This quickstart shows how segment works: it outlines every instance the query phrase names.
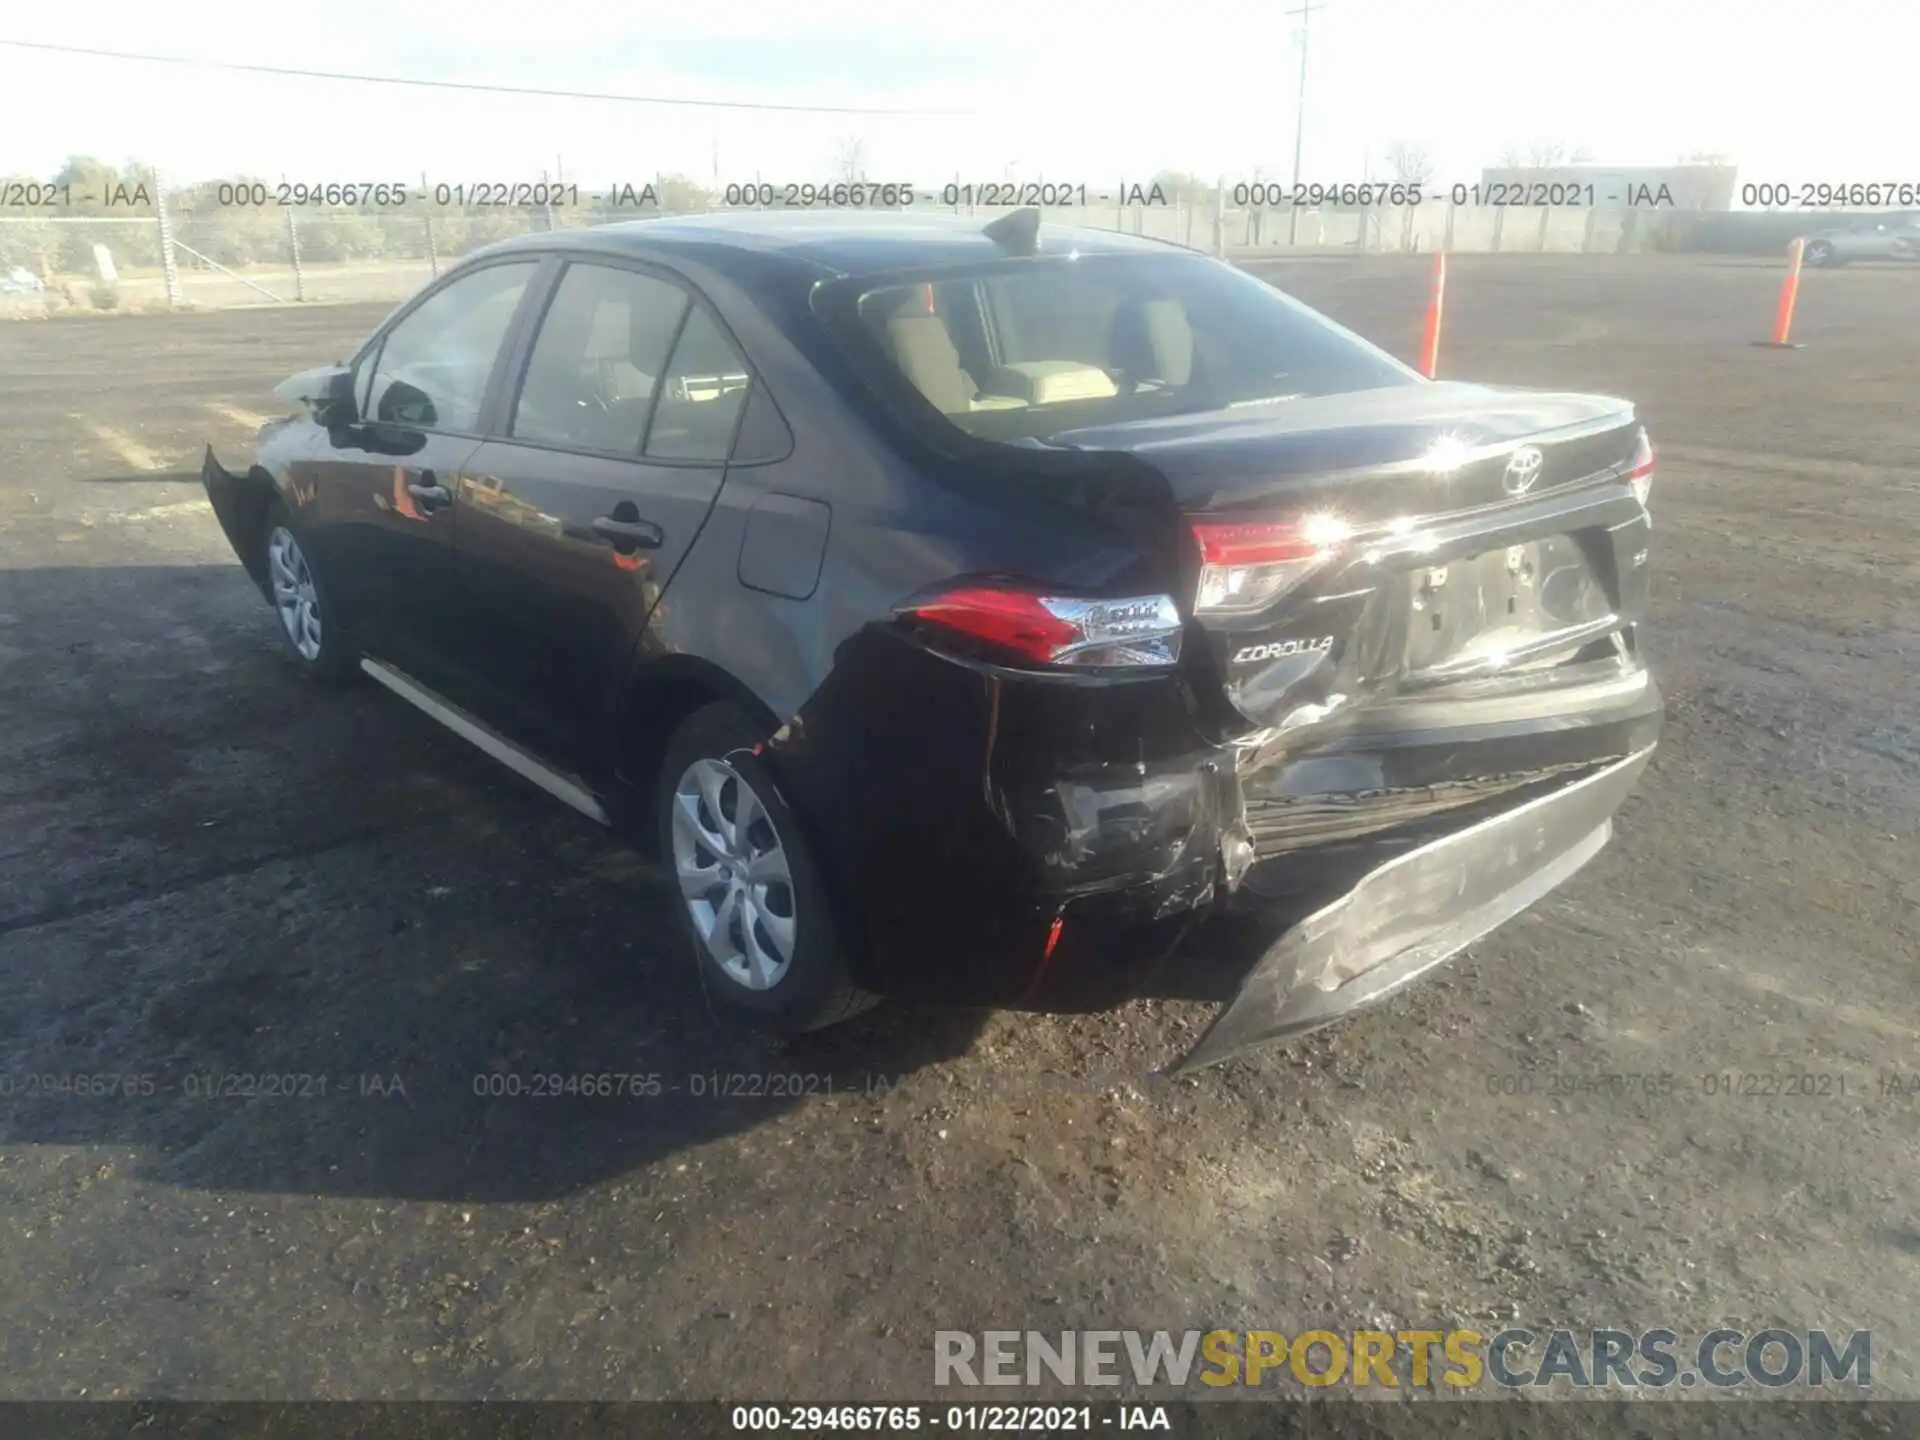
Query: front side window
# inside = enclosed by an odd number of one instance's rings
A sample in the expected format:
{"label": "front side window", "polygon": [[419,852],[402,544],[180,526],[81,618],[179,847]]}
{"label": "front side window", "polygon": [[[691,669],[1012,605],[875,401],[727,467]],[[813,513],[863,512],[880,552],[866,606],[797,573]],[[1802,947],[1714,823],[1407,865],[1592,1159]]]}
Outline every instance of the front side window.
{"label": "front side window", "polygon": [[984,440],[1043,442],[1078,428],[1287,402],[1299,398],[1421,382],[1416,373],[1365,341],[1245,273],[1192,256],[1044,256],[986,266],[974,274],[898,279],[862,291],[847,309],[828,301],[829,321],[865,360],[892,367],[948,422]]}
{"label": "front side window", "polygon": [[577,262],[566,269],[539,328],[515,408],[511,433],[516,439],[637,458],[660,377],[690,304],[687,293],[672,283],[636,271]]}
{"label": "front side window", "polygon": [[373,373],[359,392],[361,414],[375,421],[423,429],[459,432],[476,431],[487,386],[504,337],[538,262],[530,261],[488,266],[450,282],[396,323],[368,364]]}

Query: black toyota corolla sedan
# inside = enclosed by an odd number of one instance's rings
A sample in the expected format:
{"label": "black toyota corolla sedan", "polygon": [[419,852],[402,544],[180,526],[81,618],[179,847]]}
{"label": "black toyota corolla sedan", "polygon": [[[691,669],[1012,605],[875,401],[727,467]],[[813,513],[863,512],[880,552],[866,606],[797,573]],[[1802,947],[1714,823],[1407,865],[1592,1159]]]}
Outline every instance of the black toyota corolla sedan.
{"label": "black toyota corolla sedan", "polygon": [[985,225],[968,217],[768,213],[651,221],[524,237],[473,254],[394,314],[347,363],[302,373],[279,388],[299,413],[267,427],[249,464],[203,463],[211,504],[249,575],[276,609],[293,662],[323,682],[366,674],[573,807],[657,849],[707,993],[717,1009],[779,1030],[817,1029],[884,995],[969,1005],[1068,1009],[1123,998],[1181,959],[1183,935],[1264,876],[1309,901],[1262,952],[1185,1065],[1304,1031],[1392,992],[1543,896],[1595,854],[1657,741],[1662,706],[1641,654],[1654,448],[1626,401],[1431,381],[1255,278],[1192,251],[1117,234],[1059,229],[1019,210]]}

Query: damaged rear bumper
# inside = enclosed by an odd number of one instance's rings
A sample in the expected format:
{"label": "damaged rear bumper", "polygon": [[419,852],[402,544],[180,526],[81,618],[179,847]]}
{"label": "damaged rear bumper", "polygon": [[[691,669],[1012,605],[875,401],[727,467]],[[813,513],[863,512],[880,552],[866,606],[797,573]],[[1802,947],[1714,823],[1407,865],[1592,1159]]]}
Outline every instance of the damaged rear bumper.
{"label": "damaged rear bumper", "polygon": [[[1392,975],[1425,967],[1399,954],[1420,945],[1447,955],[1543,894],[1577,866],[1544,840],[1513,873],[1468,882],[1476,841],[1439,845],[1443,835],[1495,834],[1485,845],[1517,844],[1512,825],[1482,832],[1479,822],[1577,810],[1585,835],[1601,827],[1659,733],[1661,697],[1644,671],[1625,671],[1568,689],[1368,709],[1342,726],[1250,744],[1209,738],[1177,676],[1105,681],[1023,675],[952,661],[878,626],[842,648],[830,680],[766,750],[791,806],[804,819],[861,985],[879,994],[925,1002],[1063,1011],[1097,1010],[1141,996],[1234,1002],[1192,1064],[1313,1024],[1367,1000]],[[1327,979],[1326,964],[1361,952],[1396,969],[1282,1006],[1283,991]],[[1275,889],[1286,893],[1282,910],[1264,906]],[[1353,915],[1335,920],[1347,892]]]}
{"label": "damaged rear bumper", "polygon": [[1277,941],[1189,1054],[1173,1068],[1184,1071],[1210,1065],[1253,1047],[1305,1033],[1391,995],[1541,899],[1577,871],[1605,845],[1611,833],[1611,816],[1633,788],[1654,749],[1651,745],[1551,792],[1409,851],[1373,870],[1339,898],[1297,924]]}
{"label": "damaged rear bumper", "polygon": [[[1661,729],[1660,693],[1642,671],[1554,692],[1364,711],[1342,730],[1283,737],[1272,752],[1209,739],[1179,678],[1037,678],[947,659],[890,630],[871,628],[843,647],[828,681],[765,751],[815,850],[858,981],[873,993],[929,1003],[1095,1011],[1144,994],[1231,1002],[1189,1065],[1314,1026],[1392,989],[1524,908],[1578,868],[1576,840],[1598,843]],[[1220,922],[1235,922],[1232,947],[1195,957],[1219,938]],[[1283,913],[1253,903],[1276,888],[1287,894]]]}

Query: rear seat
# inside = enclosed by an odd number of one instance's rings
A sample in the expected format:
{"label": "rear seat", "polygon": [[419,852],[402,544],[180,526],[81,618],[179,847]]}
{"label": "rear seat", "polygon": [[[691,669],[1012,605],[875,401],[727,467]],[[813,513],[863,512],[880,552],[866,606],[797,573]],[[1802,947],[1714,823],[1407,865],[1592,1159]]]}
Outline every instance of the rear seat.
{"label": "rear seat", "polygon": [[1183,308],[1176,301],[1159,299],[1121,306],[1114,315],[1110,349],[1111,363],[1131,384],[1154,388],[1183,386],[1191,382],[1194,356],[1194,337]]}
{"label": "rear seat", "polygon": [[[902,373],[942,413],[952,415],[987,409],[1016,408],[1116,396],[1120,388],[1109,373],[1095,365],[1069,360],[1022,361],[999,366],[988,378],[985,394],[965,368],[943,317],[924,308],[918,291],[903,294],[894,312],[883,319],[885,344]],[[1117,369],[1135,389],[1188,384],[1193,364],[1193,336],[1181,307],[1174,301],[1156,300],[1123,307],[1113,318],[1112,352]]]}
{"label": "rear seat", "polygon": [[896,364],[927,400],[945,415],[969,412],[978,390],[964,368],[945,323],[937,314],[909,311],[889,316],[885,322],[887,344]]}
{"label": "rear seat", "polygon": [[1024,407],[1028,401],[1008,395],[982,394],[962,363],[944,318],[924,308],[918,290],[902,295],[893,313],[884,318],[884,344],[902,373],[943,414],[955,415],[973,411]]}

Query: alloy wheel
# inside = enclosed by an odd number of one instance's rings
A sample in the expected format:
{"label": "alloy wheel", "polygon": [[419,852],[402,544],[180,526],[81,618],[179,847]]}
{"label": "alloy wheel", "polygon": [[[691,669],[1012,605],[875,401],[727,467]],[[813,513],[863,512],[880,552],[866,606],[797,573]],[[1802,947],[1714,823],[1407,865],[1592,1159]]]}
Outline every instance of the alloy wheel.
{"label": "alloy wheel", "polygon": [[322,648],[322,621],[318,595],[306,557],[292,531],[277,525],[268,536],[267,554],[274,601],[287,634],[298,653],[309,662],[318,661]]}
{"label": "alloy wheel", "polygon": [[748,990],[765,991],[778,984],[792,965],[797,928],[790,860],[767,807],[744,776],[721,759],[698,759],[688,766],[674,789],[671,822],[673,859],[679,888],[699,938],[711,958],[728,977]]}

